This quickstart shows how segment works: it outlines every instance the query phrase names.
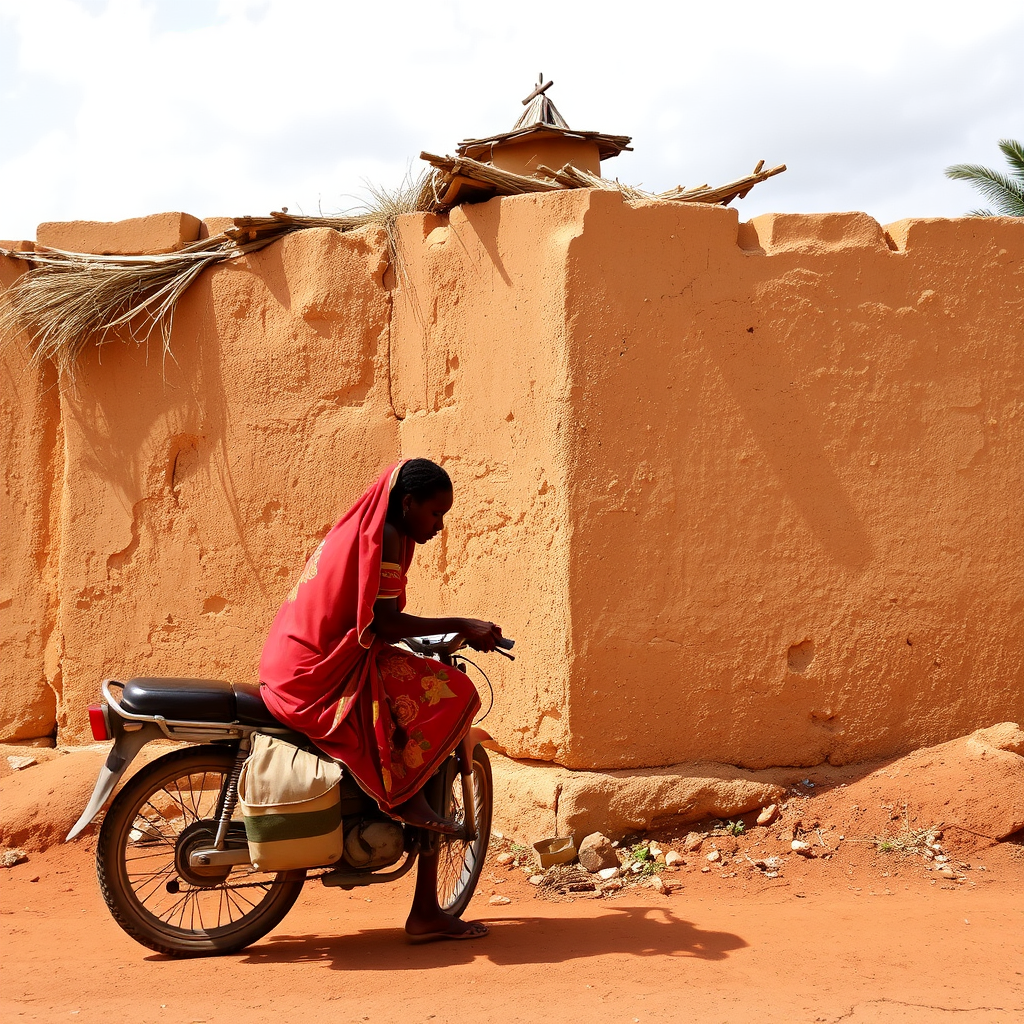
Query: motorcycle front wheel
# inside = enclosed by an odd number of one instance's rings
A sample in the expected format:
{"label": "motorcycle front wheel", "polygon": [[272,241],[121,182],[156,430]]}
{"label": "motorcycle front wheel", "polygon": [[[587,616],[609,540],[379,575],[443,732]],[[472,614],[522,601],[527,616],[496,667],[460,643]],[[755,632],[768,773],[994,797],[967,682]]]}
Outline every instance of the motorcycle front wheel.
{"label": "motorcycle front wheel", "polygon": [[[493,804],[493,784],[490,763],[485,749],[477,743],[473,751],[473,786],[477,837],[469,842],[455,837],[440,837],[439,844],[437,876],[437,896],[440,909],[456,917],[461,917],[473,896],[483,867],[491,832]],[[461,774],[456,770],[450,772],[445,794],[445,816],[461,824],[465,817]]]}
{"label": "motorcycle front wheel", "polygon": [[[114,800],[102,822],[97,847],[97,868],[102,894],[113,917],[126,932],[143,945],[174,958],[235,952],[263,937],[280,922],[297,899],[306,874],[302,870],[270,874],[258,872],[248,865],[223,868],[219,874],[199,876],[189,868],[188,849],[213,843],[222,793],[236,760],[233,749],[208,746],[175,751],[156,760],[133,776]],[[228,846],[240,846],[245,842],[244,827],[238,820],[229,829]]]}

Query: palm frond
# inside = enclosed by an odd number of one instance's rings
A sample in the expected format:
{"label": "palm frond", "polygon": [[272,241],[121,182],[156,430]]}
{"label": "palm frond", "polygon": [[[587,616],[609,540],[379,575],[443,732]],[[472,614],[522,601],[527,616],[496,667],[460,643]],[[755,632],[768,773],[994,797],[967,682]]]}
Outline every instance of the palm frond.
{"label": "palm frond", "polygon": [[1010,216],[1024,216],[1024,181],[1020,182],[999,172],[978,164],[957,164],[946,168],[945,175],[951,179],[968,181],[981,195],[995,206],[999,215]]}
{"label": "palm frond", "polygon": [[1020,178],[1024,182],[1024,144],[1018,141],[1011,139],[1004,139],[999,141],[998,145],[1013,170],[1015,176]]}

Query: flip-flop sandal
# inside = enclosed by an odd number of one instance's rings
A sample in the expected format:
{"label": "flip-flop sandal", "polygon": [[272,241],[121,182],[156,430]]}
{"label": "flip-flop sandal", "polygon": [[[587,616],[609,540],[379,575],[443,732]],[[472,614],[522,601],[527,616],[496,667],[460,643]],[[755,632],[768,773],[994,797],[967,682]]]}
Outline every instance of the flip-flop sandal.
{"label": "flip-flop sandal", "polygon": [[[409,944],[424,944],[439,941],[455,941],[477,939],[485,937],[489,934],[489,929],[481,922],[471,922],[471,929],[463,932],[439,932],[416,935],[406,933]],[[472,930],[481,928],[484,930]]]}

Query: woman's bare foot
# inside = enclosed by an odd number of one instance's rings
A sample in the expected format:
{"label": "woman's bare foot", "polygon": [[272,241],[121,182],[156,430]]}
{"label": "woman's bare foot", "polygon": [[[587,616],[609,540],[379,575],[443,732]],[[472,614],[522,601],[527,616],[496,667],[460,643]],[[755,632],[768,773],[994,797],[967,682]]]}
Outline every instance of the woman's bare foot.
{"label": "woman's bare foot", "polygon": [[437,892],[438,844],[433,844],[429,852],[424,852],[419,858],[413,902],[405,926],[409,942],[416,944],[444,940],[461,940],[481,938],[488,934],[487,926],[480,922],[463,922],[459,918],[442,911],[438,903]]}
{"label": "woman's bare foot", "polygon": [[429,804],[423,793],[419,791],[412,798],[393,808],[390,814],[394,817],[408,824],[446,835],[456,835],[459,831],[458,826],[454,821],[440,817]]}
{"label": "woman's bare foot", "polygon": [[466,922],[437,910],[434,914],[420,916],[414,906],[405,926],[410,943],[419,944],[436,941],[453,940],[470,940],[485,937],[488,933],[488,927],[481,922]]}

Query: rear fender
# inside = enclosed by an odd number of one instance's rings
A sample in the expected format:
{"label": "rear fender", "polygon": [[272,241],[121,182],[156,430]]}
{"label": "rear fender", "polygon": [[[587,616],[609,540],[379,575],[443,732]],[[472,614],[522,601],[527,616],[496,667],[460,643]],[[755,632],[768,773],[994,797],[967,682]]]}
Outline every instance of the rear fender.
{"label": "rear fender", "polygon": [[74,839],[93,821],[112,794],[123,774],[142,748],[150,741],[165,738],[165,732],[155,723],[142,723],[141,727],[133,728],[134,723],[126,724],[111,714],[111,724],[117,733],[114,743],[100,772],[91,797],[84,811],[67,836],[65,842]]}

